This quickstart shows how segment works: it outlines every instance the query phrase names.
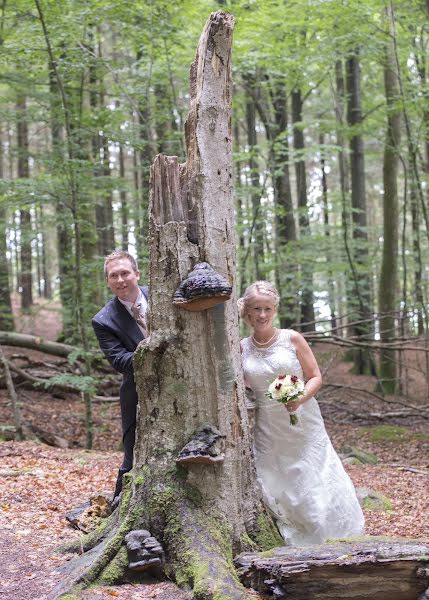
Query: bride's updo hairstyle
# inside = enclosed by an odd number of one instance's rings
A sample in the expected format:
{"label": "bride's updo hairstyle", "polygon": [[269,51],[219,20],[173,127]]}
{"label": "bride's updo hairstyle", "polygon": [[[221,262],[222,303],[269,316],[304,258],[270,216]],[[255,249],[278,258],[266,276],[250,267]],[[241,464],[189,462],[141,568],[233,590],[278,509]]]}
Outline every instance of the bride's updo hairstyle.
{"label": "bride's updo hairstyle", "polygon": [[238,305],[240,318],[244,320],[247,325],[250,325],[247,316],[249,309],[249,304],[257,294],[265,295],[273,301],[276,309],[280,301],[280,297],[278,292],[274,285],[267,281],[256,281],[246,288],[243,297],[239,298],[237,302]]}

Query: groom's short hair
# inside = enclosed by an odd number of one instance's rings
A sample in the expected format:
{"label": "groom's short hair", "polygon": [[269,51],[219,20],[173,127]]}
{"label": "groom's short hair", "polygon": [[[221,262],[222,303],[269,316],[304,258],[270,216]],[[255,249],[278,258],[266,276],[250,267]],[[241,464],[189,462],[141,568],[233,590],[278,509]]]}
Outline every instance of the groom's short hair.
{"label": "groom's short hair", "polygon": [[107,279],[107,267],[110,262],[117,259],[124,258],[129,260],[134,271],[136,272],[138,271],[138,267],[136,259],[129,252],[121,249],[117,249],[105,257],[104,262],[104,274]]}

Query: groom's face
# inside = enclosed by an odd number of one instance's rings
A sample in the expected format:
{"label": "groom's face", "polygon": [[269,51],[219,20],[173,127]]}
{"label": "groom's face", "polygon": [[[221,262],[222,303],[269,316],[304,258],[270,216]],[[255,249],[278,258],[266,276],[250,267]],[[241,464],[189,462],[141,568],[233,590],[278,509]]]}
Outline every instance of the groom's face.
{"label": "groom's face", "polygon": [[140,275],[139,271],[134,270],[133,266],[128,258],[117,258],[109,262],[106,267],[106,275],[107,283],[112,292],[121,300],[129,302],[134,302],[138,295],[139,290],[138,283]]}

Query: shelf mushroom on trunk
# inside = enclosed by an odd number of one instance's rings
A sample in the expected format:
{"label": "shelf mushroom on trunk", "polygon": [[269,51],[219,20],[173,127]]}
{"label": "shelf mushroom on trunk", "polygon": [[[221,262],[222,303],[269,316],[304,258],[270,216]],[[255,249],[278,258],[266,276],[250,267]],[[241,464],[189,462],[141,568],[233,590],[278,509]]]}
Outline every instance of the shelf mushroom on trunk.
{"label": "shelf mushroom on trunk", "polygon": [[217,272],[205,261],[196,265],[180,285],[174,294],[173,303],[175,306],[191,311],[203,311],[219,304],[223,303],[231,297],[232,291],[232,287],[228,281]]}

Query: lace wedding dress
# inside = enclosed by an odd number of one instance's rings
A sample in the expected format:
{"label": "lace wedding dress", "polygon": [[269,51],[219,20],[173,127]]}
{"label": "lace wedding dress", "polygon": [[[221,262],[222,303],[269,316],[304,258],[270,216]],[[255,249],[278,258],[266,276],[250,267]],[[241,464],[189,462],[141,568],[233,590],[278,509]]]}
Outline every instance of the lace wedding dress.
{"label": "lace wedding dress", "polygon": [[267,349],[256,348],[251,337],[242,340],[242,356],[245,382],[247,387],[251,388],[255,410],[254,449],[257,474],[266,505],[272,512],[285,542],[292,545],[322,544],[326,539],[350,537],[363,533],[364,519],[353,485],[331,443],[326,431],[317,401],[313,397],[297,409],[298,423],[291,426],[288,412],[283,405],[265,396],[269,385],[279,374],[290,374],[303,378],[302,368],[290,339],[291,330],[280,330],[278,339]]}

